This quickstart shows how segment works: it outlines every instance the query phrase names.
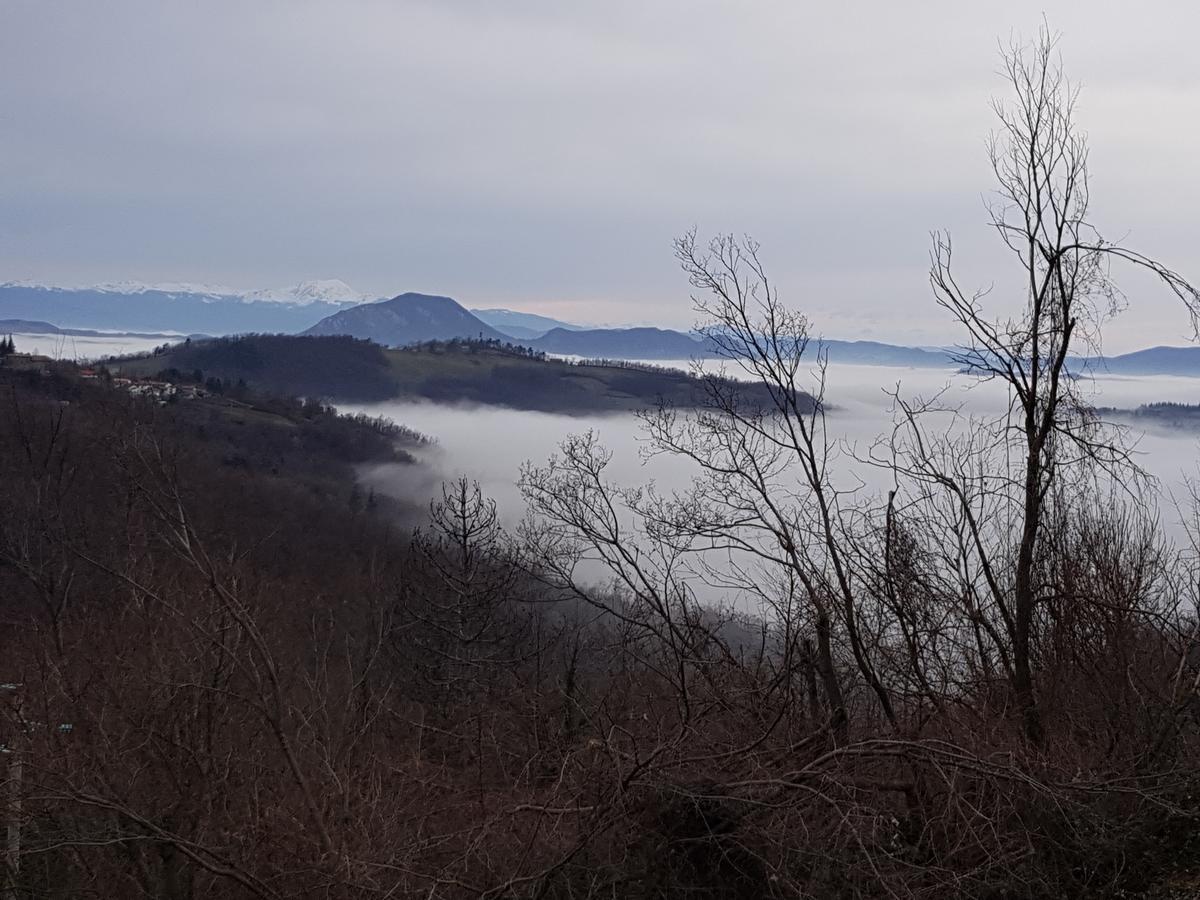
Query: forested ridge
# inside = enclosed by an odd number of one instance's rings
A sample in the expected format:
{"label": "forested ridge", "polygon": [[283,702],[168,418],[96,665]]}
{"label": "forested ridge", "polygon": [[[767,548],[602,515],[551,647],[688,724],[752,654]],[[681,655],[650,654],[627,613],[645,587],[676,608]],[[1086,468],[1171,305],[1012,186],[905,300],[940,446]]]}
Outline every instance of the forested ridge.
{"label": "forested ridge", "polygon": [[293,336],[273,334],[249,334],[234,337],[191,340],[172,346],[164,346],[155,352],[110,362],[109,367],[116,371],[145,376],[162,374],[177,378],[199,375],[199,381],[215,378],[235,383],[242,381],[264,391],[297,396],[362,402],[388,399],[396,395],[396,384],[383,348],[369,341],[340,336]]}
{"label": "forested ridge", "polygon": [[[663,403],[682,408],[693,408],[704,403],[706,382],[724,382],[717,374],[696,375],[676,369],[607,360],[570,361],[548,358],[543,352],[496,340],[459,339],[424,342],[400,349],[386,349],[370,341],[343,336],[297,336],[252,334],[166,345],[151,353],[109,360],[106,364],[113,372],[203,383],[211,378],[253,386],[260,390],[345,402],[364,402],[394,399],[501,406],[513,409],[571,414],[626,413]],[[761,385],[751,381],[737,388],[752,402],[762,402],[770,398]]]}

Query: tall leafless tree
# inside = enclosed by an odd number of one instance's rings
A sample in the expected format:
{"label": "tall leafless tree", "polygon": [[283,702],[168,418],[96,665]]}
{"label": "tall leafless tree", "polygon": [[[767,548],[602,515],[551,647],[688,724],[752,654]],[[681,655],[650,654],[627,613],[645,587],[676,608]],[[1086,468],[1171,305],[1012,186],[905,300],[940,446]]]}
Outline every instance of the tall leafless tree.
{"label": "tall leafless tree", "polygon": [[[1147,256],[1101,237],[1091,219],[1087,139],[1074,121],[1078,90],[1064,76],[1056,49],[1057,37],[1044,27],[1032,44],[1011,43],[1001,54],[1012,97],[993,104],[1000,126],[989,142],[989,157],[998,187],[988,207],[992,227],[1020,265],[1022,283],[1017,315],[1002,320],[989,317],[982,303],[987,292],[966,293],[959,284],[952,268],[952,242],[947,234],[935,234],[930,279],[938,303],[951,314],[966,336],[956,358],[973,376],[1003,382],[1013,403],[996,436],[1016,452],[1017,462],[1011,469],[1015,520],[1011,594],[993,578],[991,587],[1011,654],[1012,684],[1027,739],[1037,744],[1042,734],[1031,649],[1036,608],[1041,599],[1035,578],[1036,558],[1047,514],[1047,497],[1064,468],[1077,461],[1116,467],[1125,459],[1120,446],[1090,412],[1075,383],[1081,367],[1077,358],[1099,350],[1105,320],[1120,310],[1124,297],[1110,275],[1111,263],[1124,262],[1148,270],[1181,299],[1195,326],[1200,319],[1200,292],[1177,273]],[[995,573],[999,566],[973,534],[981,565]]]}

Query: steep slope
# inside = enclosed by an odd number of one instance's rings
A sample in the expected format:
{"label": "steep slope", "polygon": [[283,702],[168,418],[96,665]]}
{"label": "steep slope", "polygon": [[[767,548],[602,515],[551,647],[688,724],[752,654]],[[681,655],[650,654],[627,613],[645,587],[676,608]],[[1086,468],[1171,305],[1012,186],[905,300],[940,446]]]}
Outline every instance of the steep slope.
{"label": "steep slope", "polygon": [[368,339],[387,346],[402,346],[432,340],[447,340],[455,338],[478,338],[507,341],[512,339],[475,317],[452,298],[408,292],[385,301],[360,305],[330,315],[305,331],[304,335],[344,335]]}

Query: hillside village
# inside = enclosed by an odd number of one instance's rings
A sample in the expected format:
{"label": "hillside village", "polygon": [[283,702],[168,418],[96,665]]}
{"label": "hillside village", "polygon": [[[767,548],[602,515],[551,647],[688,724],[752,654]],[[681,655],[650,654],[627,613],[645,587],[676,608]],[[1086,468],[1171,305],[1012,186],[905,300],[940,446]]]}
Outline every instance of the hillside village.
{"label": "hillside village", "polygon": [[[156,378],[120,375],[114,376],[104,367],[95,368],[86,366],[77,369],[76,373],[81,379],[105,381],[115,388],[131,395],[154,400],[164,404],[174,400],[193,400],[209,396],[209,392],[203,385],[184,383],[174,383]],[[48,356],[14,351],[0,355],[0,369],[12,372],[34,372],[44,376],[49,374],[57,362]]]}

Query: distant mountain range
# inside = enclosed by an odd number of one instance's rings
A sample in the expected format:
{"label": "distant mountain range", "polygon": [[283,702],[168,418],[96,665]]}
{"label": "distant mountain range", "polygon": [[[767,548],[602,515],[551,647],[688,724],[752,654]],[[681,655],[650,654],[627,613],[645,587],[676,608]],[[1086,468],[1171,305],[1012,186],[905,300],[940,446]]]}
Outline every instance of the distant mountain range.
{"label": "distant mountain range", "polygon": [[[251,332],[292,333],[305,330],[343,309],[386,299],[361,293],[339,280],[315,280],[286,288],[245,290],[207,284],[118,282],[86,286],[71,286],[11,281],[0,284],[0,319],[30,321],[54,328],[40,333],[67,333],[72,329],[102,329],[106,332],[141,333],[154,332],[227,334]],[[499,308],[473,310],[470,314],[496,331],[495,336],[521,340],[539,337],[556,327],[572,331],[583,327],[545,316]]]}
{"label": "distant mountain range", "polygon": [[[0,334],[21,334],[58,335],[80,337],[108,337],[113,332],[79,328],[62,328],[47,322],[18,319],[0,319]],[[174,332],[121,332],[122,337],[177,339],[183,336]],[[185,337],[199,338],[208,337],[204,334],[194,333]]]}
{"label": "distant mountain range", "polygon": [[340,309],[372,299],[338,280],[304,282],[289,289],[242,291],[229,288],[188,284],[145,284],[129,282],[82,287],[70,287],[14,282],[0,283],[0,318],[53,322],[59,327],[131,332],[169,332],[222,334],[246,332],[300,332]]}
{"label": "distant mountain range", "polygon": [[569,331],[586,330],[587,326],[576,325],[545,316],[499,308],[471,309],[471,313],[480,320],[513,338],[520,339],[531,339],[540,337],[554,329],[563,329]]}
{"label": "distant mountain range", "polygon": [[[386,300],[373,300],[338,280],[305,282],[287,289],[244,291],[204,285],[119,283],[80,288],[9,282],[0,286],[0,332],[86,335],[96,329],[156,337],[165,333],[222,335],[251,332],[354,336],[390,346],[403,346],[424,341],[475,338],[515,343],[554,355],[635,360],[680,360],[717,356],[711,344],[690,333],[656,328],[590,328],[539,315],[499,308],[468,310],[450,297],[409,292]],[[1154,347],[1123,355],[1072,362],[1072,369],[1080,374],[1200,376],[1200,347]],[[902,346],[873,341],[816,340],[810,352],[824,351],[834,363],[915,367],[954,367],[952,351]]]}
{"label": "distant mountain range", "polygon": [[1200,347],[1189,346],[1185,347],[1157,346],[1121,355],[1089,360],[1084,364],[1075,366],[1075,371],[1087,374],[1145,375],[1200,375]]}
{"label": "distant mountain range", "polygon": [[[489,324],[450,298],[408,292],[390,300],[343,309],[310,329],[308,334],[347,334],[397,347],[425,340],[445,340],[457,337],[508,340],[549,354],[590,358],[644,360],[680,360],[719,356],[711,342],[691,334],[654,327],[591,329],[560,324],[538,337],[522,338],[505,334],[502,326]],[[957,365],[950,349],[913,348],[874,341],[848,341],[824,339],[814,341],[809,352],[827,354],[831,363],[926,368],[948,368]],[[1200,347],[1157,347],[1111,357],[1073,360],[1072,369],[1079,374],[1175,375],[1200,376]],[[486,310],[492,321],[523,328],[529,320],[552,321],[530,315],[528,321],[512,317],[528,315],[504,310]]]}
{"label": "distant mountain range", "polygon": [[[649,360],[683,360],[718,356],[712,344],[694,335],[677,331],[650,327],[590,329],[561,322],[539,336],[521,337],[520,331],[537,332],[533,326],[556,322],[550,318],[504,310],[484,310],[489,322],[447,297],[407,292],[386,301],[365,304],[338,311],[305,331],[309,335],[344,334],[392,346],[403,346],[423,341],[474,338],[514,342],[549,354],[593,358]],[[872,342],[823,341],[818,346],[837,362],[907,366],[941,367],[953,365],[948,353]]]}
{"label": "distant mountain range", "polygon": [[706,346],[691,335],[676,331],[646,327],[624,329],[595,329],[572,331],[557,327],[539,338],[523,343],[552,354],[610,358],[647,359],[686,359],[705,354]]}

